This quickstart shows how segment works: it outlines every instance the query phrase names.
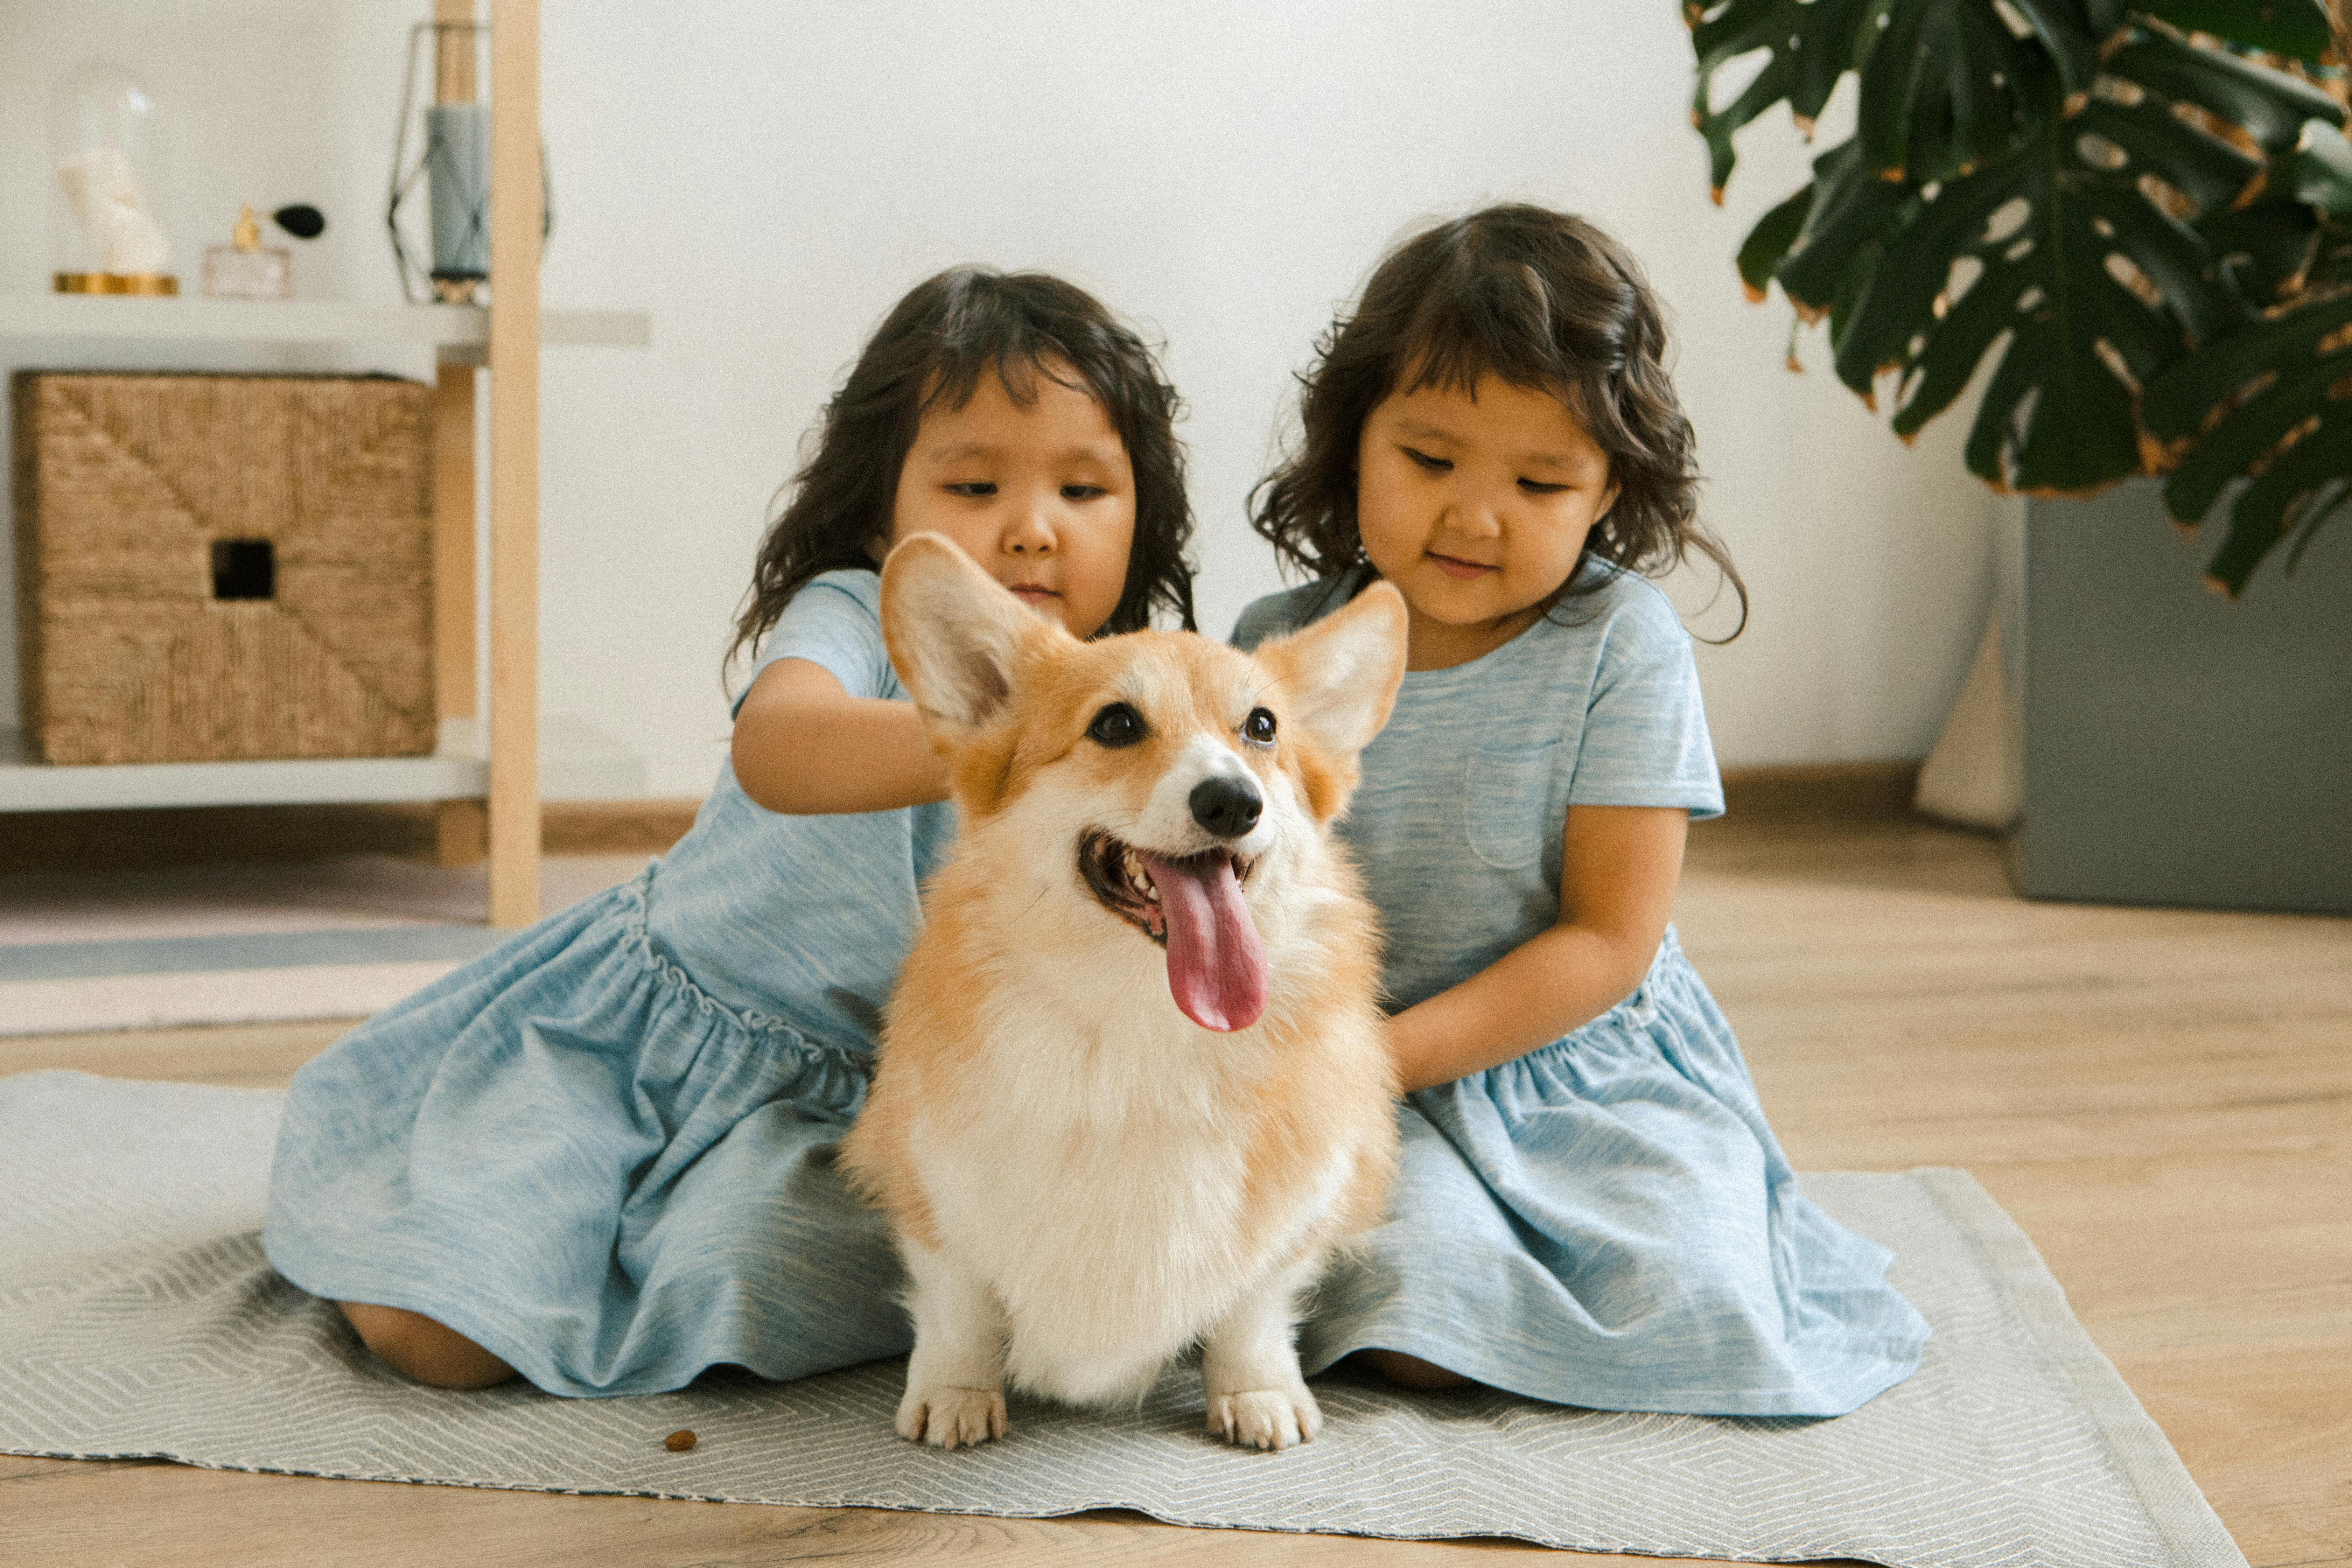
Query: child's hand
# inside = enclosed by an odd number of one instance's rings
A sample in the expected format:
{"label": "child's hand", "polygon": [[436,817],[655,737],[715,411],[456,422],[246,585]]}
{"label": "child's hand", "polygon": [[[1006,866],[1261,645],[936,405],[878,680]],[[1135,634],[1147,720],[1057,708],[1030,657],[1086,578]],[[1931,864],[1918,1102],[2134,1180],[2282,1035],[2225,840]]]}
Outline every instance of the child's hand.
{"label": "child's hand", "polygon": [[932,752],[913,703],[850,697],[834,674],[813,661],[787,658],[768,665],[755,679],[737,714],[730,754],[737,782],[751,799],[769,811],[794,815],[874,812],[945,800],[949,792],[945,767]]}
{"label": "child's hand", "polygon": [[1406,1091],[1435,1086],[1496,1066],[1552,1041],[1610,1009],[1637,988],[1652,963],[1670,916],[1686,838],[1688,814],[1684,808],[1570,806],[1566,813],[1559,921],[1479,973],[1391,1018],[1391,1040]]}

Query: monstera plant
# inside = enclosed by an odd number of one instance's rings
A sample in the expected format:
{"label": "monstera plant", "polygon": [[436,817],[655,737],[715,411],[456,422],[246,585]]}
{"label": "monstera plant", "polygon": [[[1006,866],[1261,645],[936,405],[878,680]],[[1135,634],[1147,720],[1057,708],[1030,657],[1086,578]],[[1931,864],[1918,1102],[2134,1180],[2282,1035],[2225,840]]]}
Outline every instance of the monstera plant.
{"label": "monstera plant", "polygon": [[1686,6],[1698,66],[1694,121],[1710,149],[1716,199],[1734,169],[1734,133],[1781,100],[1806,135],[1843,75],[1858,74],[1855,134],[1814,158],[1811,183],[1768,211],[1739,248],[1737,266],[1753,299],[1776,279],[1804,322],[1826,318],[1837,375],[1869,402],[1888,383],[1893,426],[1906,440],[1958,397],[1989,355],[1996,358],[1965,447],[1969,468],[1998,489],[2081,495],[2136,474],[2167,474],[2166,506],[2178,521],[2198,524],[2231,479],[2244,477],[2208,582],[2235,598],[2263,557],[2285,542],[2289,562],[2352,489],[2352,149],[2331,83],[2342,54],[2315,0],[1701,0]]}

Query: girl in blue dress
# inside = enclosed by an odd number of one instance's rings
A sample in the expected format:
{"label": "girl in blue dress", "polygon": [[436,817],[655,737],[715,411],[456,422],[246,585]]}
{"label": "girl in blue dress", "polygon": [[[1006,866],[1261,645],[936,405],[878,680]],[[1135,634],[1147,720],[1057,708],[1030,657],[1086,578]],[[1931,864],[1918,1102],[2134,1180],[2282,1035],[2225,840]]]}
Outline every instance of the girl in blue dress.
{"label": "girl in blue dress", "polygon": [[877,1018],[919,921],[917,890],[952,839],[946,778],[889,664],[879,629],[877,561],[911,531],[945,532],[1009,588],[1080,637],[1143,627],[1157,613],[1192,626],[1188,504],[1172,394],[1145,344],[1082,290],[1048,276],[961,268],[919,285],[886,318],[822,417],[814,455],[762,543],[736,645],[761,648],[717,782],[689,834],[636,879],[550,917],[351,1033],[295,1076],[277,1149],[263,1246],[288,1280],[339,1304],[371,1351],[399,1371],[442,1386],[483,1386],[518,1373],[550,1392],[585,1396],[672,1390],[719,1363],[782,1380],[907,1351],[911,1342],[887,1227],[835,1175],[834,1148],[865,1096]]}
{"label": "girl in blue dress", "polygon": [[1257,492],[1254,523],[1310,584],[1253,604],[1234,632],[1243,647],[1318,618],[1378,576],[1396,584],[1410,608],[1407,673],[1388,727],[1361,754],[1362,779],[1342,826],[1381,915],[1395,1047],[1405,1083],[1402,1163],[1387,1224],[1324,1280],[1301,1341],[1309,1373],[1357,1352],[1398,1383],[1433,1387],[1467,1379],[1548,1401],[1600,1408],[1749,1415],[1835,1415],[1855,1408],[1916,1368],[1927,1326],[1883,1278],[1889,1256],[1807,1202],[1762,1114],[1735,1039],[1668,925],[1689,820],[1723,809],[1687,637],[1669,602],[1643,576],[1698,552],[1739,581],[1696,515],[1693,434],[1668,377],[1662,313],[1633,258],[1589,222],[1517,205],[1443,224],[1395,249],[1325,340],[1302,396],[1303,441]]}

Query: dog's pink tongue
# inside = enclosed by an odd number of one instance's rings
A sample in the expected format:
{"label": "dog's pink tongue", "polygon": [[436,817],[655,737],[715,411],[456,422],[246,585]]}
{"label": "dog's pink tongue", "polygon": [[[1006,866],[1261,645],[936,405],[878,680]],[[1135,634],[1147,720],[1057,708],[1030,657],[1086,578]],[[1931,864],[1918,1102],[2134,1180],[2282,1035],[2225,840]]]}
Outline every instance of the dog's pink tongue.
{"label": "dog's pink tongue", "polygon": [[1264,952],[1228,856],[1213,853],[1176,861],[1139,854],[1158,889],[1166,924],[1168,981],[1175,1002],[1187,1016],[1204,1028],[1223,1032],[1245,1028],[1258,1018],[1266,1003],[1267,973]]}

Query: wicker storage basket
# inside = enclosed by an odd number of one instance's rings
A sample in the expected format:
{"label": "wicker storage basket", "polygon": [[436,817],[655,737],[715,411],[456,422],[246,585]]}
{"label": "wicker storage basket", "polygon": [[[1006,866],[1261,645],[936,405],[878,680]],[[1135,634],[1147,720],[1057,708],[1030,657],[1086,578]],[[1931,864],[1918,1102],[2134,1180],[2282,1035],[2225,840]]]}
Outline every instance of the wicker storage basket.
{"label": "wicker storage basket", "polygon": [[22,719],[29,745],[52,764],[429,753],[435,743],[431,574],[432,408],[426,386],[389,377],[21,373],[13,381],[16,561]]}

